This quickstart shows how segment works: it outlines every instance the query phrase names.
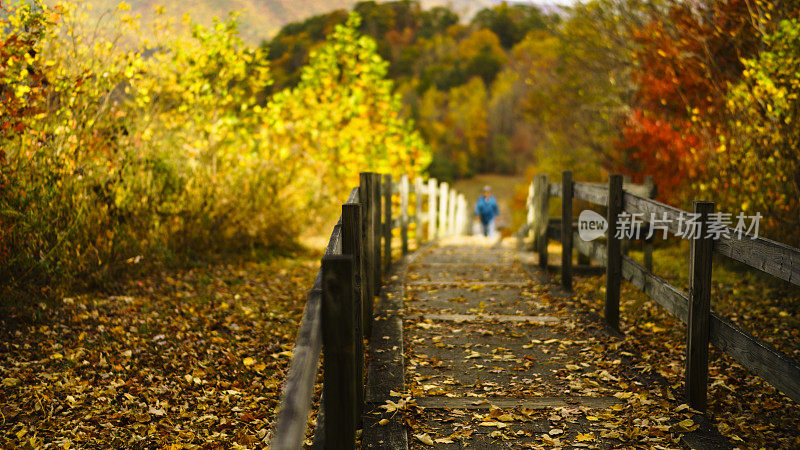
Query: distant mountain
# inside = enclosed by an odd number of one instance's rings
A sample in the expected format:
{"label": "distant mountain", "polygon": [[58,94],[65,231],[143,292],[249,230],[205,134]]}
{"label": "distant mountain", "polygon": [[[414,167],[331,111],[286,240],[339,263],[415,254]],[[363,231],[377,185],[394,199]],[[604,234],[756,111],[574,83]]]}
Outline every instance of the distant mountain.
{"label": "distant mountain", "polygon": [[[175,18],[178,24],[186,12],[201,23],[209,24],[214,17],[225,18],[231,11],[242,11],[239,20],[242,38],[249,43],[256,44],[273,36],[283,25],[305,19],[315,15],[339,9],[350,9],[358,2],[354,0],[179,0],[127,0],[133,13],[141,14],[143,21],[152,20],[156,6],[164,6],[166,15]],[[461,16],[462,20],[471,18],[478,10],[502,3],[502,0],[421,0],[420,4],[426,9],[438,6],[447,6]],[[119,1],[115,0],[86,0],[93,8],[93,13],[97,18],[109,10],[115,8]],[[540,2],[548,9],[552,7],[552,3]],[[55,4],[56,0],[44,0],[48,4]],[[561,0],[556,2],[568,2],[572,0]],[[510,3],[522,3],[525,1],[509,2]],[[526,3],[541,3],[535,1]]]}

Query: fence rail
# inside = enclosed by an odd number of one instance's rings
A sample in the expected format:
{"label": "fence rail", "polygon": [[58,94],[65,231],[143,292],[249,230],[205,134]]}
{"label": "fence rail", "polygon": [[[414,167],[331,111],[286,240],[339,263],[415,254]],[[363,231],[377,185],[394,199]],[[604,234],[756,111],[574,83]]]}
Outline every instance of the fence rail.
{"label": "fence rail", "polygon": [[[366,350],[364,338],[370,336],[374,300],[391,268],[393,230],[400,229],[400,250],[403,255],[409,252],[409,236],[412,222],[418,249],[425,241],[467,232],[468,214],[464,196],[449,188],[448,184],[430,178],[425,184],[419,177],[411,184],[405,175],[397,182],[392,182],[391,176],[374,173],[360,173],[360,186],[353,189],[342,207],[342,214],[333,229],[314,283],[309,292],[282,395],[280,409],[271,442],[271,449],[292,450],[303,447],[321,356],[323,355],[323,385],[313,443],[314,448],[353,449],[364,403],[364,366]],[[410,211],[410,194],[414,195],[414,211]],[[399,205],[399,215],[392,216],[394,204]]]}
{"label": "fence rail", "polygon": [[[606,266],[605,320],[612,327],[619,329],[620,281],[626,279],[677,318],[687,325],[687,351],[685,377],[688,404],[703,412],[706,406],[709,343],[732,357],[749,371],[765,380],[792,400],[800,403],[800,364],[771,346],[747,333],[711,310],[712,253],[718,253],[795,285],[800,285],[800,250],[768,239],[744,235],[742,239],[734,238],[734,229],[726,228],[729,236],[714,240],[707,237],[708,217],[714,210],[714,203],[694,201],[694,213],[699,214],[701,223],[700,238],[690,241],[690,290],[688,294],[652,273],[652,249],[648,255],[646,242],[644,266],[625,255],[617,237],[617,218],[620,213],[642,214],[646,222],[652,212],[659,219],[666,219],[665,225],[671,234],[679,233],[677,218],[688,213],[652,199],[656,191],[651,181],[641,185],[624,185],[621,175],[611,175],[607,186],[572,181],[572,172],[564,171],[561,183],[550,183],[546,175],[536,175],[530,186],[527,208],[528,223],[523,228],[531,232],[534,247],[539,253],[539,263],[547,267],[547,240],[554,239],[562,241],[563,246],[561,267],[562,285],[571,290],[572,248]],[[588,242],[580,239],[571,217],[573,198],[606,207],[608,227],[606,242]],[[562,197],[562,215],[559,232],[553,232],[548,215],[550,197]]]}

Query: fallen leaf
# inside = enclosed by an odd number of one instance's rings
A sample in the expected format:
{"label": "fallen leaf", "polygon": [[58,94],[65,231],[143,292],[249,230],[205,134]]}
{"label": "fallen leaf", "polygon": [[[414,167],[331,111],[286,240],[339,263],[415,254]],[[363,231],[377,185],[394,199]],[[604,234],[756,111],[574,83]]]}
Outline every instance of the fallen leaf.
{"label": "fallen leaf", "polygon": [[430,436],[426,433],[424,434],[414,434],[414,437],[420,442],[426,445],[432,446],[435,444],[434,443]]}

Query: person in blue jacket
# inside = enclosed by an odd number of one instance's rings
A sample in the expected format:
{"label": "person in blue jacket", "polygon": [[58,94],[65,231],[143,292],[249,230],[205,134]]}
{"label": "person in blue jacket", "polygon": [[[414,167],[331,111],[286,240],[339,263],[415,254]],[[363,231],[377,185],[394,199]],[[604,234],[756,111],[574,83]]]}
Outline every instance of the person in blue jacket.
{"label": "person in blue jacket", "polygon": [[495,199],[491,194],[491,189],[489,186],[485,186],[483,190],[483,195],[478,200],[475,206],[475,213],[481,222],[483,235],[489,237],[493,235],[494,225],[495,219],[499,213],[498,205]]}

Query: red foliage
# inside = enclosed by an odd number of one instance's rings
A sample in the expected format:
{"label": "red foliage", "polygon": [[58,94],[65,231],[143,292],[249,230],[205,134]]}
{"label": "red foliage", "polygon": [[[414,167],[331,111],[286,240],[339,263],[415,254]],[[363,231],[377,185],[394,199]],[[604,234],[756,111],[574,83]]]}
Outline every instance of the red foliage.
{"label": "red foliage", "polygon": [[659,199],[669,201],[678,198],[686,187],[686,183],[701,174],[693,150],[699,146],[699,137],[680,130],[689,130],[689,124],[683,124],[677,129],[669,122],[661,119],[649,117],[643,110],[636,110],[627,119],[623,127],[623,136],[616,146],[630,161],[635,161],[637,165],[626,165],[617,168],[622,173],[631,176],[634,182],[642,182],[640,178],[645,174],[652,175],[657,186]]}
{"label": "red foliage", "polygon": [[[719,133],[728,85],[741,78],[742,66],[740,60],[755,53],[759,42],[758,35],[752,24],[747,0],[709,0],[689,4],[673,0],[668,16],[654,16],[649,24],[633,35],[640,48],[635,54],[636,67],[631,77],[637,86],[633,112],[621,124],[622,139],[615,145],[620,154],[610,169],[625,173],[645,173],[654,175],[659,188],[659,197],[669,202],[681,198],[676,194],[687,194],[692,182],[704,176],[698,162]],[[701,136],[712,137],[706,141],[700,140]]]}

